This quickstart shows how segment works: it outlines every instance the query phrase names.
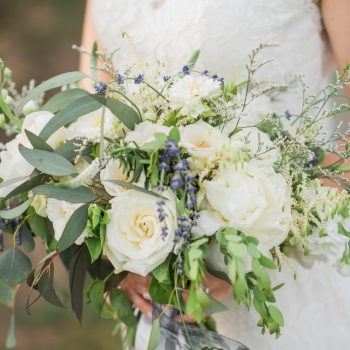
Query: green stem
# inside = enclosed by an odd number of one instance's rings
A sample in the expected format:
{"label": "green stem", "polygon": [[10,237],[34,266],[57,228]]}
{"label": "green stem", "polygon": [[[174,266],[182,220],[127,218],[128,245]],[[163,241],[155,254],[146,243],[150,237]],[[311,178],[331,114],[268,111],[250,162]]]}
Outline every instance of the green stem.
{"label": "green stem", "polygon": [[0,93],[0,107],[6,115],[10,120],[13,123],[20,129],[22,128],[22,123],[20,119],[12,114],[11,110],[8,108]]}
{"label": "green stem", "polygon": [[117,90],[111,90],[109,91],[114,92],[120,94],[122,96],[134,106],[138,113],[140,118],[140,121],[142,121],[142,116],[140,111],[136,104],[124,94],[121,92]]}

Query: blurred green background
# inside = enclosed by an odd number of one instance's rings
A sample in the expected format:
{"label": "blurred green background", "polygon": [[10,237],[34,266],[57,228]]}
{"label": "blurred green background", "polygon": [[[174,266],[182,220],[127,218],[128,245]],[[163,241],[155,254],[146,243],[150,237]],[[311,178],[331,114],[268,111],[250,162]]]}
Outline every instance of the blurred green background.
{"label": "blurred green background", "polygon": [[[34,78],[37,84],[58,74],[78,69],[79,54],[71,48],[73,44],[80,45],[85,5],[85,0],[0,0],[0,56],[4,62],[13,72],[12,77],[18,89]],[[17,295],[15,312],[16,320],[17,350],[61,350],[120,349],[120,341],[118,337],[113,337],[111,333],[115,325],[113,321],[101,319],[89,304],[85,306],[82,327],[71,312],[67,293],[60,293],[61,298],[65,305],[66,309],[58,309],[44,301],[40,301],[32,306],[30,316],[26,314],[25,305],[29,290],[27,286],[22,285]],[[9,326],[11,310],[0,304],[0,350],[5,349],[5,342]],[[56,262],[55,274],[60,284],[67,291],[68,274],[60,261]],[[37,238],[35,252],[29,255],[35,267],[45,254],[43,243]],[[0,133],[0,143],[7,140],[5,134]],[[36,296],[34,292],[32,297]]]}

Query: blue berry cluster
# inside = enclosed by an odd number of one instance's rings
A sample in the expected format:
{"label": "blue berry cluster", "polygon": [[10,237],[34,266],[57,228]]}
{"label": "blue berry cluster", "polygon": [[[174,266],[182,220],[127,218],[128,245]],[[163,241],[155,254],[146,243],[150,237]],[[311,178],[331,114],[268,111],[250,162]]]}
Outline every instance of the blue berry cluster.
{"label": "blue berry cluster", "polygon": [[96,94],[103,95],[105,93],[107,86],[108,85],[101,81],[99,83],[94,86],[94,87]]}

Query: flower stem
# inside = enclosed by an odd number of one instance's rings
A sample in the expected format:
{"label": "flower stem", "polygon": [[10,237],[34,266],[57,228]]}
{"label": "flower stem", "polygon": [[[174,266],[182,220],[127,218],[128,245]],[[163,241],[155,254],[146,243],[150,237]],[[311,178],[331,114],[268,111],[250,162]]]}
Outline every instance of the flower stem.
{"label": "flower stem", "polygon": [[13,123],[20,129],[22,128],[22,123],[20,119],[17,116],[13,115],[13,114],[6,104],[2,97],[1,92],[0,95],[0,107],[6,115],[10,120]]}

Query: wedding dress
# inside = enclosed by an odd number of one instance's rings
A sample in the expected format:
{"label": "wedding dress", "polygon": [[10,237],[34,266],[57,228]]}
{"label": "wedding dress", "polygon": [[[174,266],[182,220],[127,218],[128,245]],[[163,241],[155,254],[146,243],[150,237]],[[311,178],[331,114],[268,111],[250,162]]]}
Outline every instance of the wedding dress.
{"label": "wedding dress", "polygon": [[[125,31],[129,33],[143,59],[150,62],[158,59],[166,64],[166,73],[173,73],[181,70],[196,49],[201,49],[201,54],[195,68],[200,71],[205,69],[229,79],[239,68],[243,68],[242,79],[250,51],[261,43],[280,43],[282,46],[265,49],[257,58],[262,61],[274,57],[274,61],[258,72],[259,81],[273,80],[282,84],[287,76],[300,73],[304,74],[310,94],[318,92],[330,64],[328,47],[324,38],[319,8],[310,0],[157,0],[96,0],[93,4],[93,15],[98,34],[104,47],[111,51],[116,48],[121,48],[115,55],[115,66],[122,71],[135,60],[129,44],[121,35]],[[251,349],[264,350],[278,349],[287,350],[311,350],[350,349],[350,280],[340,276],[332,266],[334,261],[316,263],[311,271],[305,270],[295,262],[298,272],[297,280],[293,281],[293,272],[285,265],[281,273],[273,273],[273,283],[278,284],[285,282],[285,286],[276,293],[277,303],[286,318],[281,338],[276,341],[273,336],[260,334],[260,330],[256,326],[259,316],[253,309],[248,312],[244,306],[232,306],[232,298],[226,301],[229,310],[216,316],[219,331],[227,336],[240,341]],[[273,107],[283,114],[287,110],[299,112],[301,107],[301,94],[299,88],[298,92],[282,95]],[[142,337],[146,330],[137,332]]]}

